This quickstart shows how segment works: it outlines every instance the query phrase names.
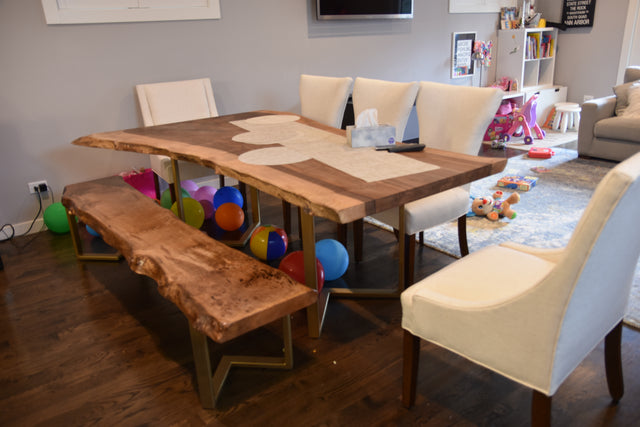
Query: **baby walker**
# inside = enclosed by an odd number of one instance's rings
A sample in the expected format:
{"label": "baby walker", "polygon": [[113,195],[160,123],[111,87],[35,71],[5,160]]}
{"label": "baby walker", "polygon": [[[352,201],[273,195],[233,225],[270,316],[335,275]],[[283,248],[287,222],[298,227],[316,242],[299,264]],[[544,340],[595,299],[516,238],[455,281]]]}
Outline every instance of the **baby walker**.
{"label": "baby walker", "polygon": [[531,135],[531,129],[533,128],[538,139],[544,139],[545,133],[536,122],[537,116],[537,102],[538,94],[534,94],[527,102],[514,112],[513,122],[506,132],[502,135],[502,141],[505,143],[510,141],[512,136],[520,137],[524,132],[524,143],[528,145],[533,144],[533,138]]}

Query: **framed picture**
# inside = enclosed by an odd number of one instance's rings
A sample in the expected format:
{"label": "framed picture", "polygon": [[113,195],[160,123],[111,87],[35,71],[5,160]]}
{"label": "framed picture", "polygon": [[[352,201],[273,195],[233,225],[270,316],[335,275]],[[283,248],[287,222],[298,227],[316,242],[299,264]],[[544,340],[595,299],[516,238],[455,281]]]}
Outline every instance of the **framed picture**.
{"label": "framed picture", "polygon": [[472,76],[474,75],[474,62],[472,58],[473,49],[476,37],[476,32],[454,32],[452,38],[452,53],[451,74],[451,78],[458,78]]}

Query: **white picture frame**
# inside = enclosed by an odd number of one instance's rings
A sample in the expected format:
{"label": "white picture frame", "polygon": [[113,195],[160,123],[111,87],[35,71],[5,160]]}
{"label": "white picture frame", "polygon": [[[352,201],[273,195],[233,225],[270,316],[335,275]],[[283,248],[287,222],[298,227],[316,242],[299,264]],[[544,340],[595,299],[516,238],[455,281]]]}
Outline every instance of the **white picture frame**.
{"label": "white picture frame", "polygon": [[47,25],[70,24],[131,22],[190,20],[221,19],[219,0],[70,0],[41,0]]}

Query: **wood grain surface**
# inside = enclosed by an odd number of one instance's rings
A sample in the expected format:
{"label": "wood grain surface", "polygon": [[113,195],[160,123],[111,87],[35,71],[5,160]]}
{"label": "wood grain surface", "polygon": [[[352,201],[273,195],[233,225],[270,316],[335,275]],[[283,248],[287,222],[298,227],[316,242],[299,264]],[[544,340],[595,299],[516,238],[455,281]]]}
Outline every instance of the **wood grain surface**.
{"label": "wood grain surface", "polygon": [[[256,149],[256,145],[232,141],[233,136],[247,132],[229,122],[267,115],[288,114],[271,111],[257,111],[158,126],[92,134],[76,139],[73,144],[83,146],[162,155],[199,164],[214,169],[216,173],[235,178],[262,191],[307,210],[310,214],[342,223],[346,223],[500,172],[506,165],[506,159],[474,156],[427,148],[421,152],[402,153],[402,155],[438,166],[437,170],[369,183],[313,159],[286,165],[269,166],[247,164],[237,159],[239,155]],[[328,127],[301,116],[300,122],[344,137],[345,131]],[[279,145],[260,145],[261,149]]]}
{"label": "wood grain surface", "polygon": [[65,188],[62,203],[82,221],[97,231],[108,244],[120,251],[133,271],[150,277],[157,282],[159,292],[179,307],[196,329],[218,342],[224,342],[307,306],[316,301],[316,292],[292,279],[284,273],[245,254],[211,238],[204,233],[181,221],[172,213],[124,182],[121,177],[117,176],[88,182],[70,185]]}

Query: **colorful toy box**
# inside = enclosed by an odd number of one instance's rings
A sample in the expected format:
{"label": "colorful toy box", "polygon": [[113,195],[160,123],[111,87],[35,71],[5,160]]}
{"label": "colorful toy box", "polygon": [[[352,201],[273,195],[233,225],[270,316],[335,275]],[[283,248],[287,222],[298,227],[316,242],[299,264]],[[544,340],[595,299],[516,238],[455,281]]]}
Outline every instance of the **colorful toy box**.
{"label": "colorful toy box", "polygon": [[497,185],[500,187],[519,190],[524,191],[528,191],[536,185],[538,178],[529,176],[506,176],[497,181]]}

